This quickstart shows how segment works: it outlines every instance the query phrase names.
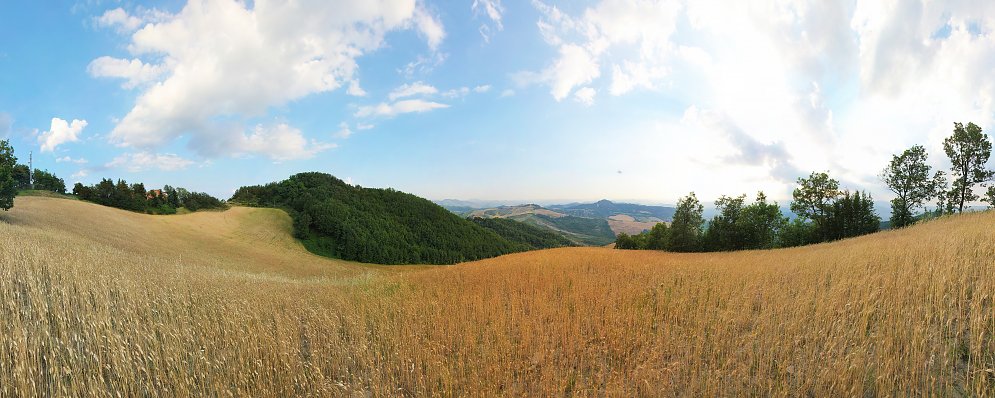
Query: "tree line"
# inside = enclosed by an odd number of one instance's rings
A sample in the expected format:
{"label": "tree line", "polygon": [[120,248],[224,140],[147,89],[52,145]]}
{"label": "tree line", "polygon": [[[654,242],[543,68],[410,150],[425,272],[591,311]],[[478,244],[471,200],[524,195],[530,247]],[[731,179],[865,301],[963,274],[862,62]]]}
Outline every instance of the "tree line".
{"label": "tree line", "polygon": [[[102,179],[100,183],[89,186],[76,183],[71,194],[82,200],[117,208],[151,214],[175,214],[180,207],[192,211],[228,208],[226,203],[208,194],[199,192],[190,192],[185,189],[166,186],[162,189],[146,190],[143,183],[129,184],[123,180],[114,181],[110,179]],[[64,180],[45,170],[31,170],[28,166],[18,163],[9,141],[0,139],[0,209],[7,211],[13,207],[13,200],[20,190],[31,189],[49,191],[60,194],[67,194]]]}
{"label": "tree line", "polygon": [[28,166],[21,164],[16,164],[13,169],[13,174],[14,182],[18,190],[24,190],[31,189],[48,191],[61,194],[66,194],[66,186],[64,180],[45,170],[36,169],[32,172]]}
{"label": "tree line", "polygon": [[226,209],[228,204],[208,194],[199,192],[190,192],[183,188],[174,188],[168,185],[160,189],[146,190],[143,183],[128,184],[125,180],[119,179],[116,183],[110,179],[104,178],[99,183],[89,186],[77,182],[74,186],[72,194],[83,200],[111,207],[150,214],[176,214],[178,209],[183,208],[192,211],[211,209]]}
{"label": "tree line", "polygon": [[[718,214],[707,223],[703,216],[703,207],[693,192],[679,201],[671,225],[661,223],[637,235],[619,234],[616,240],[616,248],[658,250],[678,252],[706,252],[789,247],[837,240],[876,232],[880,227],[880,217],[874,212],[872,196],[865,192],[840,189],[839,181],[830,177],[827,172],[815,172],[797,180],[798,185],[793,191],[790,209],[797,217],[791,220],[783,214],[776,202],[768,202],[763,192],[759,192],[753,203],[747,204],[745,195],[733,197],[721,196],[715,203]],[[991,154],[991,141],[978,125],[955,123],[953,134],[944,140],[943,148],[951,163],[950,182],[943,171],[933,172],[928,164],[928,155],[923,145],[914,146],[893,157],[879,177],[896,196],[891,202],[892,215],[889,221],[891,228],[903,228],[922,220],[965,211],[971,202],[982,200],[995,208],[995,187],[987,184],[995,178],[995,172],[985,168]],[[988,188],[984,196],[976,194],[978,186]],[[926,205],[935,200],[935,210],[927,211]]]}

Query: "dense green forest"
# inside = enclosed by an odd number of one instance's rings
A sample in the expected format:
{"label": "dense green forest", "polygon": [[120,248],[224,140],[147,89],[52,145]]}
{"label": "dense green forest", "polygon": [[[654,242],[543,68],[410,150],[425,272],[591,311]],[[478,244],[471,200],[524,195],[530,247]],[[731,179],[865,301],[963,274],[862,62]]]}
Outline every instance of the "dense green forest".
{"label": "dense green forest", "polygon": [[[382,264],[449,264],[492,257],[536,247],[525,241],[512,241],[496,232],[456,215],[428,200],[391,189],[377,189],[352,186],[333,176],[324,173],[310,172],[295,175],[281,182],[239,188],[229,202],[253,206],[277,207],[287,210],[294,220],[294,234],[311,251],[317,254],[355,261]],[[511,239],[519,234],[510,234]]]}
{"label": "dense green forest", "polygon": [[558,247],[575,246],[571,241],[560,235],[548,230],[543,229],[514,220],[501,218],[488,218],[474,217],[469,219],[478,225],[496,233],[500,236],[510,241],[526,245],[528,250],[551,248]]}
{"label": "dense green forest", "polygon": [[546,215],[538,214],[534,216],[538,222],[549,225],[558,230],[564,231],[575,235],[581,244],[599,246],[608,244],[615,240],[615,235],[605,219],[600,219],[572,216],[554,217]]}

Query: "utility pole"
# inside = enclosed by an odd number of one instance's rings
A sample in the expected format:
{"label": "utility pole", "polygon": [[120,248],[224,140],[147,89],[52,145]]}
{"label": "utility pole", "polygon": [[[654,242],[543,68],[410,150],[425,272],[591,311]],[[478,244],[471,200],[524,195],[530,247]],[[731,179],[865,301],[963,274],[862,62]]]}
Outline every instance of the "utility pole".
{"label": "utility pole", "polygon": [[34,189],[33,182],[33,151],[29,151],[29,189]]}

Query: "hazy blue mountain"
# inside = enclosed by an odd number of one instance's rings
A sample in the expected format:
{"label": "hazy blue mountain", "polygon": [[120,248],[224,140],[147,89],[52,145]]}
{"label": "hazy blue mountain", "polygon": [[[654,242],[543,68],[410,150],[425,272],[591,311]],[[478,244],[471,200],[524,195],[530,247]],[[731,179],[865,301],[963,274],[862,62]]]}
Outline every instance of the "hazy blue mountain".
{"label": "hazy blue mountain", "polygon": [[671,222],[675,209],[672,207],[643,205],[627,203],[617,203],[607,200],[602,200],[594,203],[577,203],[562,205],[555,205],[547,206],[547,208],[566,214],[579,217],[596,218],[606,218],[617,215],[628,215],[640,221],[648,221],[655,220]]}

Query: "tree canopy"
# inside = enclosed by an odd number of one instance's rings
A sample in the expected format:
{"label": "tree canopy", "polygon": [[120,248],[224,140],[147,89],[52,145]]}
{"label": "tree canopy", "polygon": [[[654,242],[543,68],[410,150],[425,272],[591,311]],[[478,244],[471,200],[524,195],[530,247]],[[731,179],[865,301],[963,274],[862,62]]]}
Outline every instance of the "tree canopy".
{"label": "tree canopy", "polygon": [[939,195],[946,183],[943,171],[939,171],[931,175],[931,167],[927,164],[928,156],[924,147],[919,144],[903,151],[901,155],[895,155],[881,174],[881,179],[896,196],[891,202],[892,214],[890,222],[892,228],[900,228],[912,224],[915,220],[915,213],[928,201]]}
{"label": "tree canopy", "polygon": [[807,178],[798,178],[798,187],[792,192],[795,199],[790,206],[799,217],[791,221],[783,215],[776,202],[769,202],[763,192],[758,193],[754,202],[747,205],[745,195],[720,197],[715,203],[717,214],[706,224],[702,216],[703,207],[693,192],[680,200],[671,225],[659,224],[651,230],[636,235],[620,234],[616,240],[616,249],[648,249],[678,252],[750,250],[797,246],[840,239],[876,232],[880,227],[880,219],[874,211],[873,201],[869,193],[840,190],[839,183],[825,172],[814,172]]}
{"label": "tree canopy", "polygon": [[[709,222],[697,241],[687,237],[686,229],[694,233],[694,225],[701,225],[698,220],[701,206],[693,195],[683,198],[678,208],[682,221],[674,223],[670,228],[664,223],[658,223],[650,230],[636,235],[620,234],[616,240],[616,249],[639,249],[677,251],[724,251],[781,247],[781,235],[787,226],[788,220],[781,212],[776,202],[768,202],[765,195],[760,191],[753,203],[746,205],[745,194],[736,197],[722,196],[716,202],[716,207],[719,213]],[[686,234],[678,237],[674,234]],[[692,220],[685,223],[685,219]]]}
{"label": "tree canopy", "polygon": [[681,252],[693,252],[701,250],[701,240],[705,221],[703,217],[703,206],[692,191],[688,196],[681,198],[678,202],[670,229],[669,243],[668,247],[670,251]]}
{"label": "tree canopy", "polygon": [[35,169],[33,175],[34,185],[34,189],[49,191],[61,194],[66,194],[66,188],[64,180],[51,173],[46,170],[39,170]]}
{"label": "tree canopy", "polygon": [[138,212],[153,214],[175,214],[179,208],[184,207],[191,211],[210,209],[224,209],[228,206],[222,201],[208,194],[195,192],[191,193],[182,188],[174,188],[168,185],[161,189],[147,190],[143,183],[128,184],[125,180],[119,179],[116,183],[110,179],[105,178],[93,186],[86,186],[80,183],[75,183],[72,194],[83,200],[107,206]]}
{"label": "tree canopy", "polygon": [[17,192],[17,187],[14,175],[14,169],[16,165],[17,158],[14,156],[13,149],[7,140],[2,140],[0,143],[0,209],[6,211],[13,207],[13,202]]}
{"label": "tree canopy", "polygon": [[983,133],[981,128],[973,123],[969,123],[965,126],[957,121],[952,135],[944,140],[943,147],[952,164],[951,170],[952,186],[947,199],[952,207],[956,206],[957,212],[963,212],[965,204],[980,199],[973,189],[977,184],[983,184],[991,179],[995,173],[985,168],[991,154],[992,145],[987,135]]}
{"label": "tree canopy", "polygon": [[789,209],[801,219],[810,220],[818,227],[824,224],[826,218],[831,210],[832,203],[841,195],[838,181],[829,177],[828,172],[812,172],[808,178],[798,178],[798,187],[792,192],[793,200]]}
{"label": "tree canopy", "polygon": [[521,251],[561,247],[575,246],[572,242],[564,237],[549,230],[537,227],[521,222],[509,219],[501,218],[488,218],[474,217],[469,219],[476,224],[492,231],[503,238],[519,245]]}

